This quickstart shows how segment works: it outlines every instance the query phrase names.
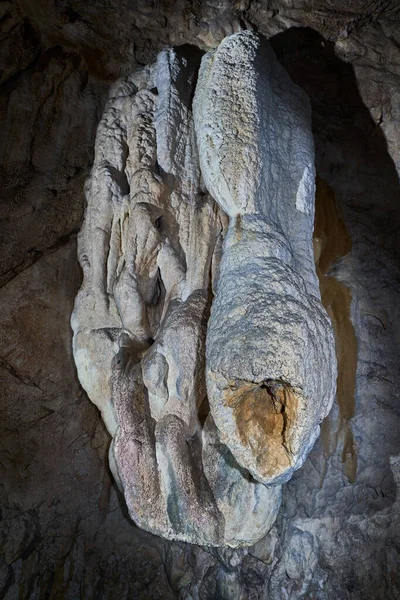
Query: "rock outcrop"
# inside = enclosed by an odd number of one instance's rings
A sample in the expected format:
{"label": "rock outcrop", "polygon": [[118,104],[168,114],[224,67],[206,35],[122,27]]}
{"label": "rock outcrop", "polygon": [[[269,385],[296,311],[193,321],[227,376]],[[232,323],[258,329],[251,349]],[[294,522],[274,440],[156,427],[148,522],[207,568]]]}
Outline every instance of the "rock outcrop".
{"label": "rock outcrop", "polygon": [[[364,2],[349,0],[283,2],[260,0],[204,2],[200,0],[111,2],[101,0],[25,1],[1,3],[1,154],[0,351],[0,596],[8,600],[35,598],[182,600],[245,599],[398,600],[400,594],[399,565],[400,530],[399,355],[398,349],[400,293],[399,281],[400,67],[399,3],[395,0]],[[338,393],[331,411],[321,425],[321,434],[303,465],[282,488],[282,505],[274,525],[263,539],[247,549],[210,548],[166,540],[135,527],[109,468],[108,453],[111,438],[98,412],[79,384],[72,354],[70,315],[82,279],[76,253],[76,232],[81,228],[85,205],[83,189],[93,163],[96,131],[113,82],[154,61],[163,48],[189,43],[206,52],[216,49],[224,37],[244,29],[258,31],[267,37],[280,63],[310,99],[318,185],[317,189],[315,243],[323,302],[333,322],[337,341]]]}
{"label": "rock outcrop", "polygon": [[204,56],[198,77],[201,54],[189,47],[161,52],[156,63],[115,86],[98,129],[94,164],[86,192],[88,205],[78,250],[85,277],[72,314],[75,359],[81,384],[98,408],[111,435],[110,462],[114,476],[123,490],[131,517],[139,526],[164,537],[210,546],[250,546],[266,534],[276,518],[281,496],[280,486],[304,461],[334,400],[336,366],[332,328],[321,304],[313,259],[314,183],[313,150],[308,101],[281,68],[266,41],[247,31],[226,39],[214,54]]}
{"label": "rock outcrop", "polygon": [[204,57],[194,104],[202,172],[208,189],[229,217],[215,299],[212,306],[207,335],[207,385],[211,411],[223,443],[227,445],[241,466],[247,469],[255,479],[266,484],[277,484],[288,480],[295,469],[301,466],[319,434],[319,425],[331,408],[335,393],[336,363],[332,328],[321,302],[313,255],[314,195],[314,151],[308,100],[280,66],[267,42],[255,34],[245,32],[226,38],[214,53]]}

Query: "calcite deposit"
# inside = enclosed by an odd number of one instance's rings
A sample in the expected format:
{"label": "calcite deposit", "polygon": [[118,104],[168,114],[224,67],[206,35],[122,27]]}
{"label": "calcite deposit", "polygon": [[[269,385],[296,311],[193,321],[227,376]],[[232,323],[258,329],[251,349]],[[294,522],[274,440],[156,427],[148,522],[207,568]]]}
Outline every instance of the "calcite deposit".
{"label": "calcite deposit", "polygon": [[[99,600],[228,600],[305,600],[398,600],[400,596],[400,394],[399,332],[400,316],[399,228],[400,120],[400,5],[398,1],[323,0],[158,1],[107,2],[103,0],[23,1],[1,2],[0,169],[0,247],[0,597],[6,600],[44,598]],[[76,233],[81,227],[85,208],[84,185],[93,164],[96,132],[114,82],[153,62],[162,49],[189,43],[206,52],[217,48],[223,38],[242,29],[254,29],[267,37],[280,63],[310,99],[317,176],[315,245],[322,300],[334,324],[338,365],[337,397],[329,414],[321,425],[321,434],[303,465],[282,488],[282,505],[274,525],[263,539],[248,548],[212,548],[164,539],[136,527],[128,512],[125,500],[109,471],[108,455],[111,439],[99,412],[79,384],[72,351],[70,317],[83,274],[77,262]],[[202,423],[208,410],[206,401],[199,410]],[[219,236],[214,253],[219,256],[223,247]]]}
{"label": "calcite deposit", "polygon": [[336,361],[331,324],[321,302],[313,255],[314,197],[315,193],[314,152],[308,100],[278,63],[271,48],[263,38],[244,31],[225,39],[216,51],[203,59],[195,100],[195,117],[202,172],[207,188],[229,217],[216,293],[212,306],[207,335],[207,387],[211,410],[222,442],[226,444],[240,464],[257,480],[267,484],[283,483],[303,463],[319,432],[319,425],[332,406],[336,382]]}
{"label": "calcite deposit", "polygon": [[336,368],[333,336],[329,320],[321,304],[313,259],[314,179],[313,150],[308,101],[279,65],[265,38],[245,31],[226,38],[215,52],[204,56],[189,46],[160,52],[157,62],[115,85],[97,132],[95,161],[87,188],[87,210],[79,242],[79,257],[85,276],[73,310],[74,355],[81,383],[98,408],[113,439],[110,450],[111,470],[123,491],[131,518],[141,527],[166,538],[213,546],[248,546],[264,536],[278,516],[282,484],[303,462],[319,433],[319,424],[332,406]]}

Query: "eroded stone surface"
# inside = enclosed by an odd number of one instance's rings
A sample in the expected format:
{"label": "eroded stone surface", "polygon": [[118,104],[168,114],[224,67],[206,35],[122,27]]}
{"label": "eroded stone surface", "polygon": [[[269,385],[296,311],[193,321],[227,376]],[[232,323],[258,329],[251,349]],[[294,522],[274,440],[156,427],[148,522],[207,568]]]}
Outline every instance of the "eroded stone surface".
{"label": "eroded stone surface", "polygon": [[225,217],[209,194],[201,187],[200,170],[191,105],[201,53],[188,47],[161,52],[155,65],[143,70],[116,86],[99,127],[95,160],[87,190],[88,206],[78,252],[85,276],[73,313],[74,353],[79,376],[83,386],[102,412],[105,423],[114,438],[110,450],[110,463],[115,477],[123,489],[131,516],[138,525],[164,537],[208,545],[249,546],[265,534],[275,519],[280,505],[281,487],[267,488],[252,480],[249,474],[239,468],[230,452],[217,438],[212,416],[204,413],[205,423],[201,423],[201,407],[206,401],[205,368],[205,343],[212,288],[219,272],[220,242],[224,229]]}
{"label": "eroded stone surface", "polygon": [[229,227],[226,235],[215,299],[212,306],[207,335],[207,382],[210,405],[222,442],[226,444],[240,464],[258,480],[269,484],[287,481],[295,469],[301,467],[319,432],[319,425],[331,408],[335,392],[336,362],[331,324],[322,306],[314,264],[312,238],[314,215],[314,157],[308,101],[301,90],[292,83],[277,61],[267,42],[255,34],[243,32],[225,39],[214,53],[203,58],[195,100],[195,119],[202,171],[208,189],[230,217]]}
{"label": "eroded stone surface", "polygon": [[[3,137],[1,217],[5,280],[10,280],[0,297],[2,319],[1,356],[9,361],[1,376],[1,450],[0,593],[8,600],[36,595],[74,598],[139,599],[243,597],[280,600],[285,593],[291,598],[398,600],[400,586],[399,573],[399,447],[398,260],[398,178],[400,138],[399,131],[400,60],[397,1],[367,3],[356,0],[278,2],[172,2],[122,4],[73,0],[56,3],[40,2],[7,2],[1,7],[5,76],[11,75],[1,89],[1,125],[14,133]],[[358,465],[354,483],[349,482],[343,461],[344,437],[339,409],[334,408],[324,426],[324,444],[317,442],[304,465],[284,488],[282,515],[268,535],[247,552],[231,556],[207,552],[193,545],[165,542],[136,528],[125,517],[123,500],[119,502],[103,457],[110,439],[95,410],[75,382],[70,339],[69,314],[79,281],[68,287],[66,280],[76,267],[75,251],[53,253],[54,267],[46,271],[49,254],[66,242],[65,234],[76,228],[84,208],[81,188],[92,160],[94,132],[102,111],[110,80],[132,71],[132,60],[151,62],[163,44],[193,43],[209,50],[238,28],[253,26],[272,39],[280,61],[311,98],[318,173],[331,185],[353,242],[352,253],[330,272],[352,288],[351,318],[359,344],[356,393],[351,424]],[[80,58],[82,75],[78,86],[45,85],[54,80],[54,62],[49,56],[61,67]],[[34,172],[30,150],[41,140],[40,129],[47,143],[37,145],[36,157],[48,149],[58,170],[54,178],[49,162],[31,186]],[[66,136],[65,152],[60,158],[60,128],[69,130],[70,110],[79,122],[78,137]],[[37,338],[47,339],[51,352],[39,351]],[[46,393],[38,396],[31,385],[33,376]],[[45,407],[55,412],[37,424]],[[79,219],[69,220],[72,200]],[[24,106],[34,110],[28,125]],[[39,276],[43,294],[34,291]],[[35,92],[40,77],[42,93]],[[62,106],[67,94],[69,109]],[[10,343],[18,352],[9,354]],[[41,127],[47,118],[51,128]],[[76,168],[77,180],[69,178]]]}

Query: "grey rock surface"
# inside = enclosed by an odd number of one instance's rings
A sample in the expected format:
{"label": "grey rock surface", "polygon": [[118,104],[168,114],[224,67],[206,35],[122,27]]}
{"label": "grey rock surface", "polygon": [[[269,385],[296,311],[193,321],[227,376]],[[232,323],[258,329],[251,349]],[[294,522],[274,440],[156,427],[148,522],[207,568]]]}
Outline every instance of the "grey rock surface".
{"label": "grey rock surface", "polygon": [[185,49],[169,49],[160,54],[156,64],[139,72],[114,87],[98,129],[94,164],[86,190],[87,204],[84,224],[79,240],[79,254],[84,276],[72,317],[74,355],[79,378],[88,395],[100,409],[105,423],[113,438],[110,450],[110,464],[115,478],[123,491],[131,517],[141,527],[166,538],[213,546],[248,546],[262,538],[271,527],[280,508],[281,487],[267,488],[251,480],[249,472],[239,468],[229,450],[218,439],[212,416],[203,408],[207,402],[205,380],[205,340],[210,301],[213,256],[223,217],[214,201],[200,186],[200,170],[191,105],[201,54]]}
{"label": "grey rock surface", "polygon": [[210,408],[222,442],[227,445],[241,466],[248,469],[255,479],[266,484],[282,484],[301,466],[319,434],[319,425],[331,408],[334,399],[336,380],[336,358],[332,327],[322,306],[314,263],[312,238],[314,222],[314,156],[308,100],[282,69],[265,39],[253,33],[243,32],[226,38],[213,53],[203,59],[195,97],[195,118],[202,173],[209,191],[229,216],[229,226],[225,239],[215,297],[212,305],[207,335],[207,385]]}
{"label": "grey rock surface", "polygon": [[[72,0],[57,4],[38,1],[2,2],[2,59],[4,63],[0,110],[2,131],[12,132],[2,137],[1,257],[8,260],[2,262],[1,317],[1,522],[0,593],[6,598],[191,598],[316,598],[320,600],[399,599],[399,375],[398,332],[399,282],[398,213],[400,158],[399,6],[396,1],[366,3],[353,0],[282,2],[159,2],[109,3]],[[248,551],[212,551],[188,544],[168,542],[137,529],[126,517],[124,505],[107,468],[109,437],[97,412],[77,382],[73,364],[69,316],[80,281],[74,230],[80,227],[84,206],[83,183],[93,162],[94,138],[111,83],[134,70],[137,64],[151,63],[164,45],[191,43],[210,51],[224,36],[251,26],[269,37],[278,59],[311,99],[317,173],[330,184],[352,240],[351,254],[337,261],[332,273],[351,287],[351,305],[337,301],[340,335],[352,322],[358,342],[357,365],[345,355],[338,372],[356,378],[357,387],[338,399],[322,428],[322,434],[303,466],[284,487],[282,509],[270,534]],[[53,85],[55,71],[71,64],[79,71],[79,86]],[[43,166],[44,177],[38,177],[31,151],[37,147],[37,160],[47,148],[53,163]],[[72,122],[79,122],[75,136],[62,138]]]}

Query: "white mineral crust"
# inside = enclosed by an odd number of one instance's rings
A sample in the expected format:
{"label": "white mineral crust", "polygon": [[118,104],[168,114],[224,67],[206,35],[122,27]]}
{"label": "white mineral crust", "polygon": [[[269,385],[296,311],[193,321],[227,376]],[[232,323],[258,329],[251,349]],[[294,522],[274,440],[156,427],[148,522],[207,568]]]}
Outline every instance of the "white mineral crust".
{"label": "white mineral crust", "polygon": [[335,347],[331,324],[321,302],[313,255],[312,237],[314,218],[314,153],[309,103],[304,93],[292,81],[276,59],[269,45],[261,36],[248,32],[242,32],[224,39],[216,51],[203,57],[194,102],[194,112],[202,175],[209,192],[229,216],[229,227],[224,243],[219,279],[208,325],[206,371],[210,408],[222,443],[228,447],[240,465],[249,471],[256,480],[268,484],[282,483],[290,478],[294,470],[301,466],[319,434],[319,424],[331,408],[335,393],[336,371]]}
{"label": "white mineral crust", "polygon": [[[87,208],[78,246],[83,278],[72,317],[75,362],[82,386],[100,410],[112,438],[109,463],[125,498],[131,517],[140,527],[167,538],[205,545],[251,546],[270,530],[280,507],[281,485],[301,464],[319,432],[319,424],[330,408],[334,393],[335,357],[331,325],[321,305],[312,254],[314,191],[313,148],[307,99],[279,66],[267,43],[254,34],[242,33],[227,38],[215,53],[204,56],[198,81],[201,52],[189,47],[164,50],[153,64],[114,86],[97,131],[94,165],[86,188]],[[194,117],[192,102],[196,90]]]}

